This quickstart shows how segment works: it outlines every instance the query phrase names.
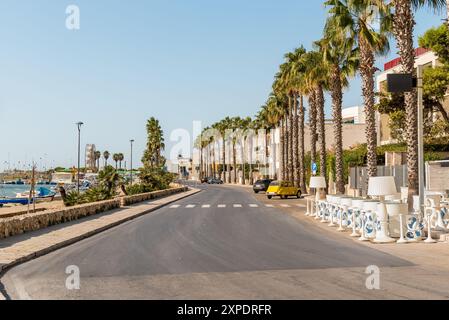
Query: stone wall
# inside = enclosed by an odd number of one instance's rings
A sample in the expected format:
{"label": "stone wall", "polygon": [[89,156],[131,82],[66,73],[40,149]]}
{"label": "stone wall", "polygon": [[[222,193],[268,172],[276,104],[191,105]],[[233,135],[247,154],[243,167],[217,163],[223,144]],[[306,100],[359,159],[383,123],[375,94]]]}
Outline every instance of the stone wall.
{"label": "stone wall", "polygon": [[129,196],[125,196],[121,198],[121,205],[124,206],[128,206],[137,203],[150,200],[168,196],[178,193],[187,191],[189,189],[186,187],[179,187],[177,188],[172,188],[170,189],[153,192]]}
{"label": "stone wall", "polygon": [[57,209],[49,210],[6,218],[0,218],[0,239],[22,234],[28,232],[34,231],[54,225],[60,224],[71,221],[94,215],[122,207],[123,206],[128,206],[136,203],[164,197],[174,194],[187,191],[188,187],[179,187],[165,190],[131,196],[127,196],[110,200]]}

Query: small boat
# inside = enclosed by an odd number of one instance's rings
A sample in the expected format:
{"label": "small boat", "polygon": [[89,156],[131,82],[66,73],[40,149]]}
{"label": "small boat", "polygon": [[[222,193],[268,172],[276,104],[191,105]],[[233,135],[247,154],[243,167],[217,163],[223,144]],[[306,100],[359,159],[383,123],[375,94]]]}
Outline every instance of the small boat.
{"label": "small boat", "polygon": [[[40,187],[33,195],[32,197],[36,202],[51,201],[55,198],[56,192],[53,191],[49,189],[42,187]],[[16,198],[17,199],[27,199],[29,198],[30,192],[26,192],[24,193],[17,193]],[[28,199],[27,201],[26,203],[28,203]]]}
{"label": "small boat", "polygon": [[[28,198],[0,198],[0,207],[3,207],[3,205],[10,204],[16,204],[23,205],[27,205],[29,200]],[[32,198],[30,203],[33,203],[33,199]]]}

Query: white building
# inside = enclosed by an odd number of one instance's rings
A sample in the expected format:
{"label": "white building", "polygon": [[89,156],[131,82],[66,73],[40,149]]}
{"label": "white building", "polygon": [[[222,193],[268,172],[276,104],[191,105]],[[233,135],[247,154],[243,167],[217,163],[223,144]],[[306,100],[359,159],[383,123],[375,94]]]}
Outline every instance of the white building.
{"label": "white building", "polygon": [[352,106],[354,107],[349,107],[342,110],[342,113],[343,123],[352,124],[364,124],[366,123],[366,119],[365,110],[364,106]]}

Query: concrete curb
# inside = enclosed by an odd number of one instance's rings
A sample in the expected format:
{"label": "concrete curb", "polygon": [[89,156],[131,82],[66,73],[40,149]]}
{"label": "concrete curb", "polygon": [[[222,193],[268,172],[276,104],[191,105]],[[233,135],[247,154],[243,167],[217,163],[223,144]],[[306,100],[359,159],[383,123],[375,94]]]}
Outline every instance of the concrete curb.
{"label": "concrete curb", "polygon": [[[0,279],[4,274],[4,273],[13,267],[36,258],[70,245],[115,227],[127,222],[135,219],[157,210],[170,204],[174,202],[178,201],[196,194],[203,190],[195,189],[191,188],[190,190],[180,194],[178,198],[176,195],[170,195],[175,197],[175,199],[159,204],[151,208],[138,213],[132,216],[128,217],[122,219],[109,224],[87,232],[83,234],[61,242],[43,249],[24,256],[6,264],[0,265]],[[159,201],[163,200],[163,198],[155,200],[155,201]],[[2,295],[0,290],[0,300],[2,299]]]}

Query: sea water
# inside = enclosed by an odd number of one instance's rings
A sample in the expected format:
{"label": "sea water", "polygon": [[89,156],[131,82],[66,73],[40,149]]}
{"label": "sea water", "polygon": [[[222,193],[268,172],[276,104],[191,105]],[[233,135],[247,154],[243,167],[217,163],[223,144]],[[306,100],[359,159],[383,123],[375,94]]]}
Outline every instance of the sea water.
{"label": "sea water", "polygon": [[[0,197],[16,197],[16,194],[19,193],[29,192],[30,190],[30,185],[12,185],[0,184]],[[36,187],[36,191],[41,187],[43,187],[49,189],[48,186],[43,186],[37,185]]]}

